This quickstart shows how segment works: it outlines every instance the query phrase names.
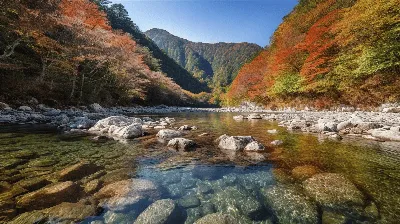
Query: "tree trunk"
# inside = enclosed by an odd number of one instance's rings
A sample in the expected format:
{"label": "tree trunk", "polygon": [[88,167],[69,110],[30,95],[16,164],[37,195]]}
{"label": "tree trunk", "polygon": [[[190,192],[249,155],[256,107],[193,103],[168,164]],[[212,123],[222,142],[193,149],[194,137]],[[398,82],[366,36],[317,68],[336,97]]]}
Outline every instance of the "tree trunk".
{"label": "tree trunk", "polygon": [[83,95],[84,82],[85,78],[85,74],[83,72],[82,74],[81,85],[80,89],[79,102],[80,103],[81,103]]}

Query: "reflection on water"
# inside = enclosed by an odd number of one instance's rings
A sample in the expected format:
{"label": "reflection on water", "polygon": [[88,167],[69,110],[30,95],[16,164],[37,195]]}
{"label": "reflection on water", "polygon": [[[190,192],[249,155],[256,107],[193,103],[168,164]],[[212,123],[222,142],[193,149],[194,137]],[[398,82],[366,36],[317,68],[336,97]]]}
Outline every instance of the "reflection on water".
{"label": "reflection on water", "polygon": [[[289,133],[275,123],[262,120],[236,121],[232,119],[233,114],[201,113],[168,115],[177,119],[176,127],[185,124],[196,126],[200,129],[188,132],[185,137],[194,140],[198,145],[197,151],[181,153],[168,150],[163,142],[157,140],[154,132],[150,131],[149,135],[124,144],[112,141],[96,141],[83,134],[57,134],[54,130],[5,127],[0,127],[0,219],[4,222],[11,220],[15,223],[33,223],[39,221],[43,223],[73,223],[81,221],[85,223],[127,223],[152,221],[156,223],[193,223],[206,215],[218,212],[229,215],[237,223],[394,223],[400,220],[400,148],[398,144],[388,143],[374,143],[357,139],[345,140],[341,142],[320,139],[311,134]],[[251,135],[268,147],[266,153],[228,153],[216,148],[213,141],[222,134],[235,135]],[[278,147],[272,147],[269,143],[277,138],[285,143]],[[268,129],[278,129],[278,134],[268,134]],[[209,135],[198,137],[206,131]]]}

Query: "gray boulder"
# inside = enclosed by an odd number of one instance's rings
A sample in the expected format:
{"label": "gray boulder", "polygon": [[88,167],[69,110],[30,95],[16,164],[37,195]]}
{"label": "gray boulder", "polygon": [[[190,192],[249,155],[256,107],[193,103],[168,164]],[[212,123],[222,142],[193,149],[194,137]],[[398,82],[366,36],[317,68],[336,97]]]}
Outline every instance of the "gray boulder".
{"label": "gray boulder", "polygon": [[320,204],[322,207],[334,210],[349,210],[353,206],[363,206],[365,202],[364,196],[356,187],[353,183],[343,176],[339,174],[331,173],[320,173],[322,174],[317,174],[303,182],[303,186],[307,194]]}
{"label": "gray boulder", "polygon": [[169,141],[167,146],[174,149],[184,151],[188,151],[194,148],[196,144],[195,143],[194,141],[188,139],[182,138],[175,138]]}
{"label": "gray boulder", "polygon": [[88,131],[97,134],[105,134],[114,137],[118,138],[129,139],[138,137],[143,136],[143,131],[141,123],[142,123],[141,119],[135,118],[130,118],[122,116],[113,116],[106,118],[99,121]]}
{"label": "gray boulder", "polygon": [[0,103],[0,110],[11,110],[12,109],[8,104],[1,102]]}
{"label": "gray boulder", "polygon": [[318,214],[317,205],[308,198],[292,189],[279,186],[275,186],[270,188],[263,188],[261,191],[267,205],[270,207],[279,223],[318,223]]}
{"label": "gray boulder", "polygon": [[176,204],[175,203],[172,199],[162,199],[164,200],[159,200],[150,205],[147,209],[140,214],[134,223],[135,224],[174,224],[179,222],[181,218],[181,215]]}
{"label": "gray boulder", "polygon": [[182,136],[184,134],[181,132],[176,130],[168,129],[163,129],[158,132],[156,136],[159,138],[164,139],[171,139]]}
{"label": "gray boulder", "polygon": [[196,221],[195,224],[231,224],[236,223],[236,219],[232,216],[227,214],[217,213],[212,213],[214,214],[209,214]]}
{"label": "gray boulder", "polygon": [[21,106],[17,109],[19,110],[24,111],[32,111],[32,108],[28,106]]}
{"label": "gray boulder", "polygon": [[94,103],[88,106],[88,107],[91,112],[100,113],[106,112],[105,111],[105,110],[102,106],[97,103]]}
{"label": "gray boulder", "polygon": [[257,141],[252,141],[254,142],[250,142],[249,145],[248,143],[244,149],[246,151],[264,151],[265,149],[265,148],[262,144]]}
{"label": "gray boulder", "polygon": [[393,141],[400,141],[400,132],[396,131],[396,129],[394,128],[389,130],[383,129],[374,129],[371,131],[371,135],[376,138],[384,140]]}
{"label": "gray boulder", "polygon": [[249,136],[230,136],[224,135],[219,138],[219,140],[218,147],[222,149],[236,151],[242,151],[247,145],[255,140],[253,137]]}

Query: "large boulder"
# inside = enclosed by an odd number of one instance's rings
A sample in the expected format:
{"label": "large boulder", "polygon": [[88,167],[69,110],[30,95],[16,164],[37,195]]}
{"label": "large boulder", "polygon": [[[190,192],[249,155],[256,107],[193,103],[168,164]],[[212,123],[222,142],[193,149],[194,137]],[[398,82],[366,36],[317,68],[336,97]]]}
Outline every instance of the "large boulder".
{"label": "large boulder", "polygon": [[303,186],[307,194],[320,204],[324,208],[335,210],[348,210],[353,206],[363,206],[365,202],[364,196],[356,187],[353,183],[343,176],[339,174],[331,173],[320,173],[322,174],[317,174],[303,182]]}
{"label": "large boulder", "polygon": [[174,149],[182,151],[188,151],[194,148],[196,144],[195,143],[194,141],[188,139],[182,138],[175,138],[169,141],[167,146]]}
{"label": "large boulder", "polygon": [[46,187],[30,193],[24,195],[17,200],[16,204],[18,208],[22,208],[26,210],[34,210],[46,208],[56,205],[62,202],[71,202],[76,200],[79,195],[80,189],[78,185],[71,181],[62,182],[52,185]]}
{"label": "large boulder", "polygon": [[218,213],[212,213],[214,214],[209,214],[201,218],[194,223],[197,224],[231,224],[236,223],[236,221],[234,217],[230,215],[226,214]]}
{"label": "large boulder", "polygon": [[130,118],[122,116],[113,116],[106,118],[99,121],[88,131],[97,134],[103,134],[118,138],[129,139],[143,136],[142,121],[138,118]]}
{"label": "large boulder", "polygon": [[252,219],[256,219],[261,218],[264,212],[264,208],[260,201],[259,201],[254,193],[250,190],[236,186],[232,186],[228,187],[225,187],[220,191],[214,194],[212,200],[216,207],[218,211],[226,212],[236,217],[245,216]]}
{"label": "large boulder", "polygon": [[242,151],[247,145],[255,140],[253,137],[249,136],[230,136],[224,135],[219,138],[219,140],[218,147],[222,149],[229,150],[238,151]]}
{"label": "large boulder", "polygon": [[171,199],[162,199],[164,200],[159,200],[150,205],[146,210],[141,213],[134,223],[135,224],[172,224],[179,223],[179,221],[182,221],[182,215],[177,206],[175,202]]}
{"label": "large boulder", "polygon": [[163,129],[158,132],[156,136],[159,138],[166,140],[167,139],[171,139],[182,136],[184,134],[181,132],[176,130],[168,129]]}
{"label": "large boulder", "polygon": [[384,113],[400,113],[400,107],[390,107],[386,108],[383,108],[382,111]]}
{"label": "large boulder", "polygon": [[317,205],[305,196],[292,189],[279,186],[275,186],[268,188],[263,188],[261,191],[266,203],[266,205],[270,207],[279,223],[318,223],[318,212]]}

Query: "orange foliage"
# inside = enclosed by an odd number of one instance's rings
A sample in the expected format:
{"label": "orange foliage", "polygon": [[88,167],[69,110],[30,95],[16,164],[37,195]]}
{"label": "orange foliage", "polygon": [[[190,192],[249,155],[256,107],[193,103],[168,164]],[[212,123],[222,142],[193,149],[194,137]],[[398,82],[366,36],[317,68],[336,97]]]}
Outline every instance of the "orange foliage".
{"label": "orange foliage", "polygon": [[63,16],[72,17],[78,20],[87,26],[92,29],[97,28],[101,28],[107,30],[111,30],[111,28],[108,24],[105,12],[99,10],[97,5],[91,2],[84,0],[62,0],[59,7]]}
{"label": "orange foliage", "polygon": [[316,76],[327,73],[331,70],[331,63],[335,58],[335,54],[336,52],[335,47],[337,46],[335,40],[333,32],[332,34],[333,27],[340,17],[340,10],[334,10],[316,22],[309,30],[303,42],[299,43],[296,48],[306,51],[308,55],[300,72],[300,74],[304,77],[309,81],[312,81]]}

